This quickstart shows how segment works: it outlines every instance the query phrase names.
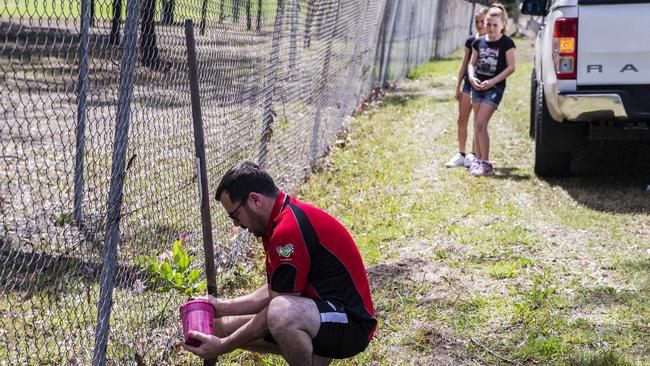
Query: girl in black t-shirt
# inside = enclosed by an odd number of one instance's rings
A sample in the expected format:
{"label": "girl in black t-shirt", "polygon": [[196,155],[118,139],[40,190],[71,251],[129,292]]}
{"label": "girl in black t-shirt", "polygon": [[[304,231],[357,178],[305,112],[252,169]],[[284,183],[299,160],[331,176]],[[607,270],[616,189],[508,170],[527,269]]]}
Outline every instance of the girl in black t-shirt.
{"label": "girl in black t-shirt", "polygon": [[507,14],[503,5],[497,3],[490,7],[486,20],[487,33],[485,37],[479,38],[474,41],[472,54],[468,68],[468,75],[472,88],[470,96],[474,113],[474,130],[477,137],[477,160],[470,169],[471,174],[475,176],[482,176],[492,174],[494,170],[493,166],[489,159],[489,148],[490,140],[487,128],[488,123],[492,115],[497,108],[503,96],[506,85],[506,78],[515,71],[515,43],[505,34],[507,23]]}
{"label": "girl in black t-shirt", "polygon": [[[489,8],[484,8],[474,13],[474,22],[477,33],[469,37],[465,43],[464,54],[458,74],[455,93],[455,97],[459,104],[457,124],[458,124],[458,132],[457,132],[459,152],[446,163],[446,167],[451,167],[464,166],[469,168],[471,164],[476,158],[475,153],[477,150],[475,141],[473,142],[471,153],[467,154],[465,152],[467,137],[468,133],[467,129],[469,117],[472,109],[472,105],[470,99],[470,93],[471,87],[467,75],[467,67],[472,51],[472,45],[475,40],[485,34],[485,18]],[[474,134],[474,141],[476,138],[476,134]]]}

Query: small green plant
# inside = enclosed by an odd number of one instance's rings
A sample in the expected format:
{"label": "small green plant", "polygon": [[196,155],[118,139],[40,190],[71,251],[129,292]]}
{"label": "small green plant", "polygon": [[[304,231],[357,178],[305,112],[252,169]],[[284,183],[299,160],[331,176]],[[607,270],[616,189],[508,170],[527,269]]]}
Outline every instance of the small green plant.
{"label": "small green plant", "polygon": [[206,280],[199,280],[200,271],[192,266],[195,257],[189,254],[188,250],[184,246],[184,239],[181,238],[173,242],[173,250],[171,260],[167,257],[161,261],[157,256],[148,256],[140,257],[137,261],[146,271],[151,277],[148,282],[156,287],[156,291],[160,293],[164,293],[175,290],[184,295],[190,297],[197,295],[203,292],[207,285]]}
{"label": "small green plant", "polygon": [[64,214],[54,215],[54,220],[55,226],[63,226],[67,224],[69,224],[73,222],[73,218],[72,214],[66,214],[68,213]]}

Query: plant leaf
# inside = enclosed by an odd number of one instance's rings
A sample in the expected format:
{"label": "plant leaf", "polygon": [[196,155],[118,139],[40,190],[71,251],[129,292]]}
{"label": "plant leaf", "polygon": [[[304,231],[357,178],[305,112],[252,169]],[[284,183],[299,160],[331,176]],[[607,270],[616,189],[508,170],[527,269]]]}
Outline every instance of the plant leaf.
{"label": "plant leaf", "polygon": [[195,293],[198,293],[196,294],[203,292],[207,286],[207,280],[204,280],[197,285],[196,285],[195,289]]}
{"label": "plant leaf", "polygon": [[147,269],[147,272],[151,274],[155,275],[159,274],[159,264],[157,263],[151,263]]}
{"label": "plant leaf", "polygon": [[194,269],[187,275],[186,280],[187,284],[190,285],[195,285],[198,279],[200,274],[198,269]]}
{"label": "plant leaf", "polygon": [[183,279],[181,273],[175,273],[175,274],[173,278],[173,282],[176,286],[181,287],[183,287]]}
{"label": "plant leaf", "polygon": [[174,263],[178,263],[179,259],[182,255],[183,254],[182,241],[178,240],[175,240],[173,244],[173,257]]}
{"label": "plant leaf", "polygon": [[160,273],[161,277],[168,281],[170,281],[171,280],[173,276],[173,272],[170,265],[167,261],[164,261],[160,267]]}
{"label": "plant leaf", "polygon": [[156,292],[160,293],[164,293],[170,291],[171,287],[169,286],[161,286],[156,289]]}
{"label": "plant leaf", "polygon": [[178,271],[182,273],[186,272],[189,267],[190,262],[188,257],[187,255],[183,253],[180,257],[177,263],[178,267]]}
{"label": "plant leaf", "polygon": [[133,260],[134,264],[141,267],[145,267],[149,266],[151,262],[151,258],[149,256],[141,255],[140,256],[136,256]]}

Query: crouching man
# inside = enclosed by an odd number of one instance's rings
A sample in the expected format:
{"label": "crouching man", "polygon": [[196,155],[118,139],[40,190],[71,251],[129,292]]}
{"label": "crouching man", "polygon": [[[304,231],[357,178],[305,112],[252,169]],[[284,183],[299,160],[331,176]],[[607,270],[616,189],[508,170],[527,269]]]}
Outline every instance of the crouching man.
{"label": "crouching man", "polygon": [[262,240],[265,253],[267,283],[250,294],[232,299],[208,298],[215,308],[215,336],[193,332],[192,337],[202,342],[198,347],[183,345],[186,349],[203,358],[209,359],[241,348],[256,352],[281,354],[290,365],[328,365],[332,359],[349,358],[365,350],[376,328],[376,320],[366,273],[360,254],[352,238],[342,224],[320,209],[290,197],[278,189],[270,175],[253,163],[243,162],[230,169],[223,177],[217,189],[215,198],[220,202],[235,225],[247,230]]}

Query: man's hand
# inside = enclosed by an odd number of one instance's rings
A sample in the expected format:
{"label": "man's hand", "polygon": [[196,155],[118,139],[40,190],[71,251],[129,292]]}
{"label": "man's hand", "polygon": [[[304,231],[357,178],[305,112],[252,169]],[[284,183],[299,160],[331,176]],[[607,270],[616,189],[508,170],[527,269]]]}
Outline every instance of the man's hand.
{"label": "man's hand", "polygon": [[191,331],[189,335],[193,338],[201,342],[201,343],[198,347],[194,347],[187,344],[183,343],[183,347],[187,350],[204,359],[212,359],[232,351],[224,340],[215,336],[202,333],[195,331]]}
{"label": "man's hand", "polygon": [[195,299],[203,300],[207,301],[211,303],[214,309],[214,316],[215,318],[219,318],[227,315],[229,315],[225,313],[225,301],[217,298],[211,295],[206,295],[208,296],[203,296],[195,297]]}

